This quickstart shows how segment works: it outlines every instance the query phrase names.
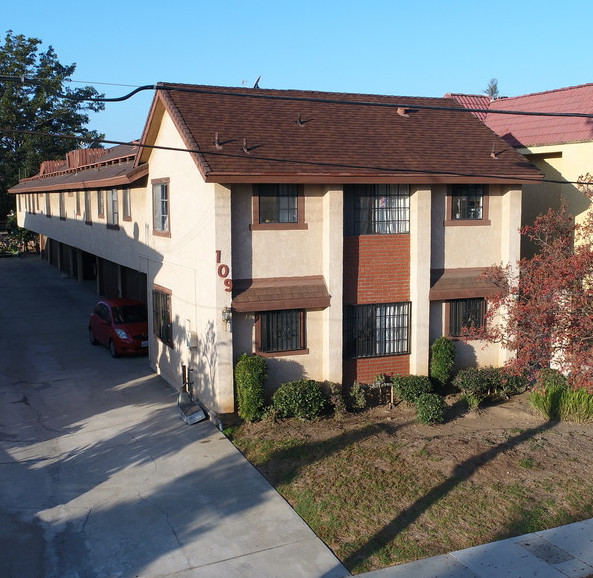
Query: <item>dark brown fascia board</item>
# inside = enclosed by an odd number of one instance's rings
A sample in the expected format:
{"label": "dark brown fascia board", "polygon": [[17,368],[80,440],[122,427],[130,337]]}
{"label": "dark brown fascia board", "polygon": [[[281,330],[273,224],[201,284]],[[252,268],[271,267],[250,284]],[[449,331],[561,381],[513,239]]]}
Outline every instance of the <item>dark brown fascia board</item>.
{"label": "dark brown fascia board", "polygon": [[232,303],[232,308],[239,313],[246,313],[266,311],[280,310],[288,308],[293,309],[324,309],[330,306],[330,297],[319,297],[315,298],[305,298],[286,300],[275,300],[265,301]]}
{"label": "dark brown fascia board", "polygon": [[138,154],[137,154],[135,163],[137,166],[148,161],[150,155],[151,149],[142,147],[143,144],[154,144],[156,136],[157,128],[161,121],[164,114],[165,108],[164,104],[161,99],[159,91],[156,91],[151,105],[146,123],[144,127],[143,133],[138,145],[140,149]]}
{"label": "dark brown fascia board", "polygon": [[[107,179],[101,179],[86,181],[81,181],[74,183],[51,184],[27,188],[21,188],[17,190],[11,189],[8,192],[12,194],[31,193],[54,192],[73,191],[91,189],[100,189],[114,187],[124,185],[130,185],[148,174],[148,165],[145,164],[133,169],[124,175]],[[38,183],[41,181],[34,181]]]}
{"label": "dark brown fascia board", "polygon": [[203,178],[208,183],[230,184],[247,183],[286,183],[309,184],[445,184],[466,183],[489,184],[501,184],[518,185],[538,183],[545,178],[543,174],[537,177],[521,175],[513,175],[509,177],[472,177],[460,175],[401,174],[386,176],[369,175],[323,174],[268,174],[210,173]]}

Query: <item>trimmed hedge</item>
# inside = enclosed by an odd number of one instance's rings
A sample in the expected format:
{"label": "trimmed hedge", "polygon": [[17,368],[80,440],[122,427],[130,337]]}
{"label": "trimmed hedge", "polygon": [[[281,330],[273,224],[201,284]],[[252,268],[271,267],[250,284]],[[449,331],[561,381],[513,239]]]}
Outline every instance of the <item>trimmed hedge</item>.
{"label": "trimmed hedge", "polygon": [[238,409],[239,416],[246,421],[254,421],[259,419],[262,415],[264,404],[264,383],[267,376],[267,363],[264,358],[256,355],[248,355],[245,353],[239,357],[234,370]]}
{"label": "trimmed hedge", "polygon": [[272,404],[273,408],[279,417],[296,417],[302,419],[312,419],[318,416],[325,407],[327,401],[319,383],[313,380],[300,380],[282,384],[274,393],[272,397]]}
{"label": "trimmed hedge", "polygon": [[456,349],[453,341],[445,337],[440,337],[431,344],[430,351],[430,363],[429,374],[431,379],[439,386],[443,388],[447,386],[451,381],[454,372],[456,355]]}

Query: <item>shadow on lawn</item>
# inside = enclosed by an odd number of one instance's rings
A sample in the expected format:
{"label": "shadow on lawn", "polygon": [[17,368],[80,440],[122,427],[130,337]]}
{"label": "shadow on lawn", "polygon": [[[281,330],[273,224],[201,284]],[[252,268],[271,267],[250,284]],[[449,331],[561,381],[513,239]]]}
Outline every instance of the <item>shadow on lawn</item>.
{"label": "shadow on lawn", "polygon": [[451,476],[441,484],[419,499],[409,508],[400,514],[369,538],[365,544],[352,553],[342,562],[349,569],[356,567],[371,557],[393,540],[434,504],[453,490],[461,483],[468,479],[478,468],[495,458],[498,454],[510,450],[541,433],[554,427],[557,422],[549,422],[536,428],[532,428],[521,433],[477,456],[473,457],[458,465]]}

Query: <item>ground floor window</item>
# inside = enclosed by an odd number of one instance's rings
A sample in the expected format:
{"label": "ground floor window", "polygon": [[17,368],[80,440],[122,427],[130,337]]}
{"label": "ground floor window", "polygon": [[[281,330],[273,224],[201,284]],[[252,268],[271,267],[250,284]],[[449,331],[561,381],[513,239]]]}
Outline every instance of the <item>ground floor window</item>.
{"label": "ground floor window", "polygon": [[452,300],[450,304],[449,335],[452,337],[460,337],[466,329],[479,329],[484,325],[484,321],[486,310],[486,303],[484,298],[469,298],[471,299]]}
{"label": "ground floor window", "polygon": [[162,342],[173,348],[172,329],[171,298],[171,292],[162,288],[154,288],[152,292],[153,306],[153,332]]}
{"label": "ground floor window", "polygon": [[264,353],[272,353],[303,350],[305,349],[305,332],[304,328],[305,320],[305,311],[297,309],[284,310],[265,312],[259,313],[259,345],[258,350]]}
{"label": "ground floor window", "polygon": [[356,358],[395,355],[409,353],[409,347],[411,311],[411,304],[407,302],[401,303],[390,303],[347,306],[345,313],[345,328],[344,349],[345,357]]}

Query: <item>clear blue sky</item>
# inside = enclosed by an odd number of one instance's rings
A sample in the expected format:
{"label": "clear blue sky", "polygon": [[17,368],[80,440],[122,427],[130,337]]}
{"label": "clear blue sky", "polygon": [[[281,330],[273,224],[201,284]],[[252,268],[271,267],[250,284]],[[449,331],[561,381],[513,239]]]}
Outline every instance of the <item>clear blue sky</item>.
{"label": "clear blue sky", "polygon": [[[592,0],[500,0],[492,2],[457,0],[292,0],[245,0],[75,1],[20,0],[3,4],[0,18],[2,35],[11,28],[15,33],[42,39],[43,49],[52,44],[62,64],[78,64],[73,79],[86,82],[110,97],[123,95],[133,88],[98,83],[109,83],[138,86],[162,81],[229,86],[252,85],[261,74],[260,88],[296,89],[417,96],[442,96],[448,92],[482,93],[491,78],[497,77],[501,94],[510,96],[593,82],[591,39],[588,30],[593,19]],[[105,111],[93,116],[91,126],[112,139],[125,141],[140,137],[153,93],[141,93],[125,103],[107,104]]]}

